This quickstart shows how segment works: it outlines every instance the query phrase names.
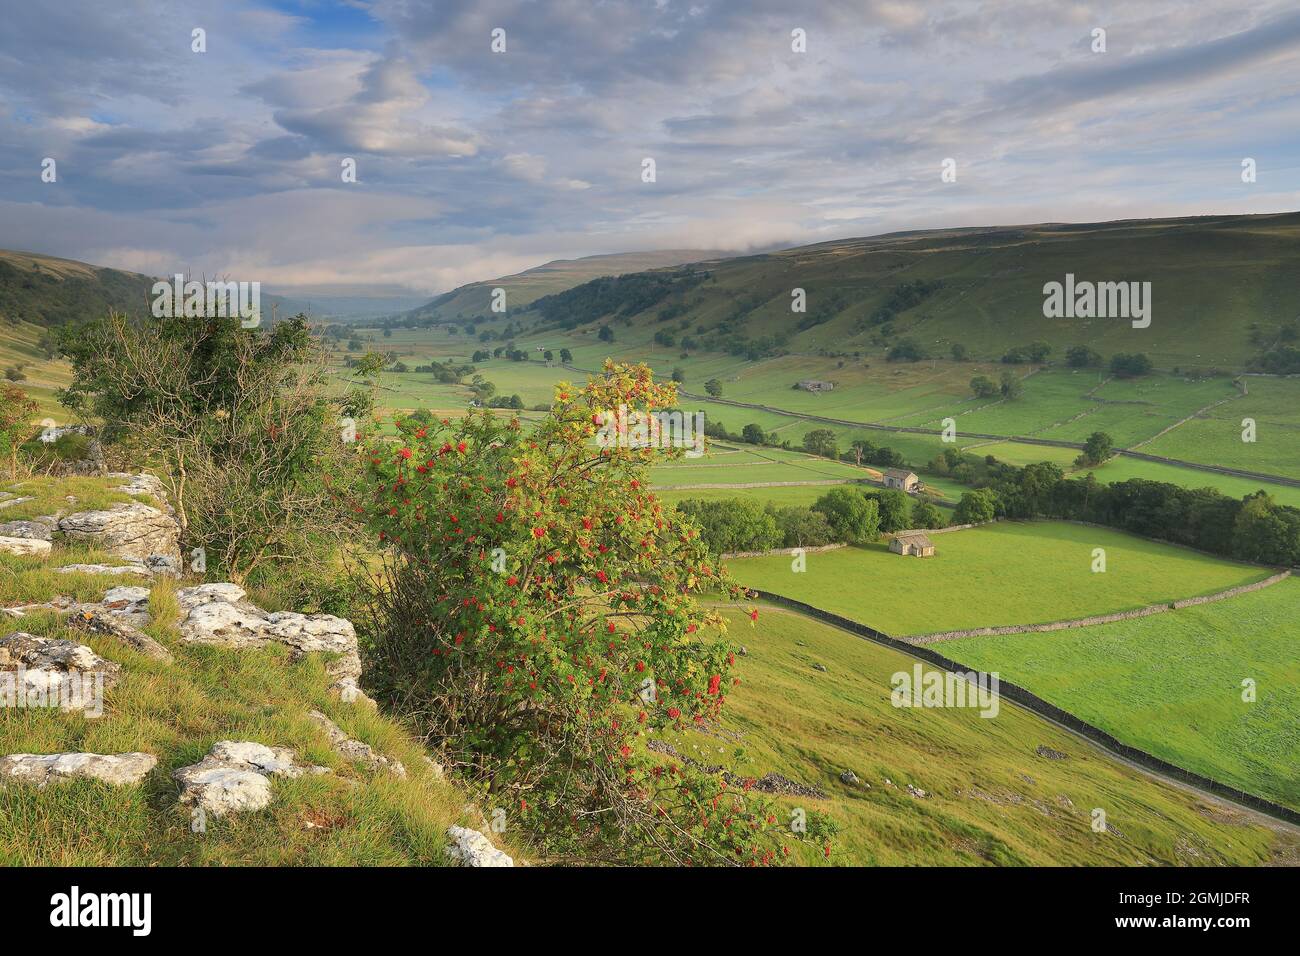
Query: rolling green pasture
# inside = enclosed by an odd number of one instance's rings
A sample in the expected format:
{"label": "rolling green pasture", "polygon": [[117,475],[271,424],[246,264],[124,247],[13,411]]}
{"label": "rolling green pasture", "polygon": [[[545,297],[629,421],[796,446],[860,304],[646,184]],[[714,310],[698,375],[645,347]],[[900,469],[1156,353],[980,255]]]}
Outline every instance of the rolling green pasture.
{"label": "rolling green pasture", "polygon": [[[1294,807],[1300,807],[1300,635],[1300,581],[1292,579],[1262,590],[1219,602],[1140,619],[1056,632],[965,638],[943,643],[941,653],[972,667],[992,671],[1138,747],[1178,765]],[[1258,699],[1252,703],[1242,701],[1242,681],[1254,680]]]}
{"label": "rolling green pasture", "polygon": [[[1240,469],[1300,479],[1300,378],[1267,378],[1248,376],[1243,379],[1249,393],[1209,410],[1206,416],[1187,421],[1143,448],[1146,452],[1179,459],[1205,461]],[[1255,442],[1242,441],[1244,418],[1256,420]]]}
{"label": "rolling green pasture", "polygon": [[[1129,609],[1217,591],[1268,577],[1269,571],[1138,538],[1117,531],[1058,522],[1003,522],[935,536],[936,555],[923,559],[894,555],[881,543],[808,555],[806,572],[793,573],[789,556],[734,559],[727,564],[741,583],[808,603],[898,636],[976,627],[1038,623]],[[1107,571],[1094,574],[1091,569],[1094,548],[1105,548]]]}
{"label": "rolling green pasture", "polygon": [[[825,791],[827,800],[785,797],[775,800],[785,815],[797,808],[831,817],[840,826],[829,861],[815,842],[791,840],[792,851],[802,863],[822,865],[1195,865],[1263,863],[1291,859],[1297,837],[1251,824],[1244,815],[1146,777],[1033,715],[1004,702],[994,718],[982,718],[971,708],[896,708],[890,703],[891,675],[912,669],[913,659],[801,616],[760,605],[760,618],[753,627],[742,614],[732,614],[728,639],[746,646],[747,654],[736,659],[742,684],[729,694],[718,736],[694,732],[669,735],[669,741],[685,756],[757,777],[772,771]],[[1105,807],[1111,831],[1099,834],[1091,829],[1091,811]],[[838,777],[851,769],[867,787],[843,784]],[[1036,755],[1040,745],[1064,754],[1066,759],[1052,760]],[[926,798],[909,795],[908,784],[927,792]]]}

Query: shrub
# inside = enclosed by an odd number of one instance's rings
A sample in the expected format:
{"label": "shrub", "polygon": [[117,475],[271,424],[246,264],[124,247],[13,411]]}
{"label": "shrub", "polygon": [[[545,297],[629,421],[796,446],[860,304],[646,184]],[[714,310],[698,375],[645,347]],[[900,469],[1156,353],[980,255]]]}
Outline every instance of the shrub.
{"label": "shrub", "polygon": [[[302,315],[279,323],[271,330],[242,328],[239,319],[153,318],[141,321],[114,315],[65,331],[60,345],[73,364],[73,383],[59,397],[72,410],[100,418],[102,443],[120,448],[133,463],[156,469],[170,493],[186,550],[202,546],[208,566],[239,580],[273,566],[281,576],[289,565],[315,570],[313,560],[329,552],[350,529],[330,482],[345,478],[345,446],[339,423],[340,413],[363,418],[371,398],[363,392],[332,399],[327,392],[325,355]],[[357,375],[372,376],[381,368],[385,357],[372,353],[355,362]]]}
{"label": "shrub", "polygon": [[399,423],[399,444],[371,443],[365,469],[373,492],[363,506],[373,533],[390,548],[374,597],[372,675],[383,694],[404,708],[454,767],[481,783],[535,838],[546,857],[624,863],[765,863],[778,858],[776,818],[755,794],[644,750],[643,735],[715,718],[725,700],[732,657],[726,645],[703,635],[726,624],[716,611],[699,606],[692,595],[705,588],[739,594],[709,557],[696,525],[662,506],[645,488],[647,463],[663,452],[623,447],[595,448],[594,437],[604,409],[674,406],[675,389],[652,381],[648,367],[606,364],[605,374],[581,388],[557,387],[553,409],[531,429],[481,412],[419,430]]}

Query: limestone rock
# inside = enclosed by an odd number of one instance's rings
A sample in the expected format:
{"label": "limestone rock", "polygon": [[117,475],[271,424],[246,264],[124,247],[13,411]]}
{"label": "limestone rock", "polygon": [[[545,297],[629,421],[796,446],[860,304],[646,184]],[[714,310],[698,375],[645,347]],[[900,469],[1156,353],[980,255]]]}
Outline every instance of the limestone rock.
{"label": "limestone rock", "polygon": [[162,503],[166,501],[166,492],[162,481],[155,476],[147,473],[133,474],[121,472],[108,473],[109,478],[127,479],[125,484],[117,486],[113,489],[135,495],[147,495]]}
{"label": "limestone rock", "polygon": [[350,737],[321,712],[312,710],[307,715],[323,728],[334,750],[346,758],[364,765],[373,771],[384,770],[400,778],[405,778],[407,774],[405,767],[401,762],[378,753],[371,747],[363,742]]}
{"label": "limestone rock", "polygon": [[39,637],[25,632],[14,632],[0,639],[0,671],[16,672],[16,683],[12,692],[24,701],[41,700],[56,702],[63,711],[82,710],[92,717],[102,711],[102,701],[97,692],[112,687],[120,678],[121,666],[97,656],[89,647],[70,640]]}
{"label": "limestone rock", "polygon": [[0,535],[0,552],[21,556],[33,556],[42,557],[51,553],[52,546],[50,541],[31,538],[6,536]]}
{"label": "limestone rock", "polygon": [[238,648],[265,646],[264,617],[242,609],[238,605],[219,601],[213,601],[193,608],[180,624],[182,639],[187,642]]}
{"label": "limestone rock", "polygon": [[178,589],[176,596],[178,605],[185,612],[199,606],[215,602],[237,604],[245,599],[247,593],[240,587],[232,583],[211,583]]}
{"label": "limestone rock", "polygon": [[840,779],[844,784],[854,786],[860,784],[860,779],[852,770],[845,770],[840,775]]}
{"label": "limestone rock", "polygon": [[166,648],[123,617],[119,617],[102,605],[78,605],[71,610],[65,623],[69,626],[94,633],[107,634],[113,636],[150,658],[167,663],[174,663],[174,657]]}
{"label": "limestone rock", "polygon": [[297,763],[292,750],[285,748],[272,748],[256,742],[219,741],[201,762],[174,771],[173,778],[181,787],[179,802],[184,805],[196,805],[209,814],[219,817],[228,813],[259,810],[269,805],[272,799],[270,776],[298,777],[308,773],[326,773],[328,768],[303,766]]}
{"label": "limestone rock", "polygon": [[18,497],[5,493],[0,493],[0,509],[3,509],[33,500],[31,497]]}
{"label": "limestone rock", "polygon": [[151,577],[151,570],[141,565],[126,565],[114,566],[98,564],[74,564],[60,567],[55,569],[58,573],[78,573],[104,575],[129,574],[144,577]]}
{"label": "limestone rock", "polygon": [[106,591],[100,603],[104,609],[116,615],[129,616],[146,615],[150,592],[148,588],[137,586],[115,586]]}
{"label": "limestone rock", "polygon": [[90,543],[120,557],[143,560],[154,554],[172,557],[179,564],[179,526],[174,518],[151,506],[138,502],[116,504],[106,510],[79,512],[59,519],[59,528],[69,540]]}
{"label": "limestone rock", "polygon": [[361,692],[355,687],[362,670],[355,631],[350,621],[331,615],[308,615],[292,612],[267,613],[246,600],[246,591],[230,583],[212,583],[178,590],[176,598],[184,616],[180,624],[182,641],[237,648],[261,647],[271,642],[283,643],[291,648],[295,659],[313,651],[340,655],[326,667],[340,694],[354,699]]}
{"label": "limestone rock", "polygon": [[355,631],[350,621],[331,615],[306,615],[290,612],[279,612],[268,615],[266,632],[269,638],[289,645],[297,656],[313,652],[324,652],[342,655],[327,666],[327,673],[337,681],[355,680],[361,676],[362,669]]}
{"label": "limestone rock", "polygon": [[477,831],[453,825],[447,832],[450,842],[445,849],[446,855],[457,865],[467,867],[513,867],[514,863],[511,857],[492,846],[487,837]]}
{"label": "limestone rock", "polygon": [[52,541],[52,529],[46,522],[38,520],[20,520],[0,523],[0,537],[21,538],[45,541]]}
{"label": "limestone rock", "polygon": [[377,703],[359,687],[355,679],[348,678],[336,682],[327,689],[331,697],[350,704],[360,704],[371,709],[377,709]]}
{"label": "limestone rock", "polygon": [[77,778],[95,779],[113,785],[136,785],[157,765],[157,758],[148,753],[134,752],[111,755],[75,752],[44,755],[16,754],[0,757],[0,780],[34,784],[40,789],[53,782]]}

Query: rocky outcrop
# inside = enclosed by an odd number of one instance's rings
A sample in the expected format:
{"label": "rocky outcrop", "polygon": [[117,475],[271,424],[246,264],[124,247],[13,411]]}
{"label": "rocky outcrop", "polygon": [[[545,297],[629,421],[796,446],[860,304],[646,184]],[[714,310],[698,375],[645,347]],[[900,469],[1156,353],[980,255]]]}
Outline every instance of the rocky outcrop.
{"label": "rocky outcrop", "polygon": [[67,626],[93,633],[110,635],[150,658],[166,663],[174,663],[173,655],[162,645],[142,631],[124,616],[119,616],[103,605],[81,604],[71,609],[65,621]]}
{"label": "rocky outcrop", "polygon": [[405,778],[407,774],[404,764],[380,754],[364,742],[351,738],[321,712],[312,710],[307,715],[321,726],[335,751],[347,759],[362,764],[372,771],[385,771],[401,778]]}
{"label": "rocky outcrop", "polygon": [[72,564],[54,569],[60,573],[77,573],[103,575],[129,574],[141,577],[151,577],[153,572],[142,564],[135,565]]}
{"label": "rocky outcrop", "polygon": [[295,778],[308,774],[329,773],[328,768],[297,764],[293,751],[287,748],[272,748],[256,742],[221,741],[215,744],[207,756],[199,763],[178,769],[171,776],[181,786],[180,804],[199,808],[217,818],[228,813],[261,810],[272,802],[271,776]]}
{"label": "rocky outcrop", "polygon": [[0,757],[0,782],[13,782],[29,784],[42,788],[53,782],[75,779],[91,779],[114,785],[136,785],[157,765],[157,758],[147,753],[133,752],[110,755],[78,752],[45,755],[27,754],[13,754]]}
{"label": "rocky outcrop", "polygon": [[20,556],[28,556],[43,557],[49,555],[52,549],[51,541],[31,538],[6,536],[0,535],[0,552]]}
{"label": "rocky outcrop", "polygon": [[340,655],[326,668],[338,688],[353,686],[362,673],[355,630],[349,621],[330,615],[307,615],[291,612],[267,613],[246,600],[246,592],[235,584],[215,583],[180,589],[176,598],[183,615],[180,625],[182,641],[235,648],[254,648],[277,642],[291,647],[296,658],[314,651]]}
{"label": "rocky outcrop", "polygon": [[511,857],[494,847],[485,835],[477,831],[453,825],[447,832],[449,843],[445,850],[447,856],[455,865],[467,867],[513,867],[514,863]]}
{"label": "rocky outcrop", "polygon": [[152,474],[146,473],[133,474],[122,472],[108,473],[107,477],[126,480],[125,484],[116,486],[112,489],[134,495],[143,495],[151,497],[161,504],[165,504],[167,499],[165,488],[161,480]]}
{"label": "rocky outcrop", "polygon": [[138,502],[116,504],[105,510],[81,512],[63,517],[59,520],[59,529],[68,540],[88,543],[123,558],[145,561],[155,555],[162,556],[179,568],[181,559],[179,548],[179,526],[173,517],[154,507]]}
{"label": "rocky outcrop", "polygon": [[0,674],[13,673],[15,677],[6,677],[0,693],[20,695],[22,701],[41,700],[66,711],[82,710],[88,713],[102,708],[101,691],[112,687],[120,679],[121,667],[96,655],[89,647],[71,640],[39,637],[25,632],[14,632],[0,639]]}
{"label": "rocky outcrop", "polygon": [[53,530],[50,524],[44,521],[32,520],[19,520],[0,523],[0,537],[39,540],[48,542],[52,540]]}

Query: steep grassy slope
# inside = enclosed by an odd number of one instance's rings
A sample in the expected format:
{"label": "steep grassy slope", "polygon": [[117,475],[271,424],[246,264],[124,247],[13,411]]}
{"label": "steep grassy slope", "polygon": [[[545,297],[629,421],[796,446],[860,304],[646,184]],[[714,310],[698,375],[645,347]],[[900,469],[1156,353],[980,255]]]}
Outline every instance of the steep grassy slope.
{"label": "steep grassy slope", "polygon": [[[679,308],[678,317],[696,339],[729,332],[750,341],[785,336],[791,351],[881,349],[910,336],[933,354],[946,355],[952,344],[963,344],[974,359],[997,360],[1008,348],[1041,339],[1052,345],[1058,358],[1070,344],[1087,344],[1105,356],[1118,352],[1145,352],[1161,367],[1241,367],[1255,351],[1248,338],[1251,324],[1276,325],[1293,320],[1300,284],[1300,215],[1292,213],[1069,225],[1039,225],[919,232],[840,241],[706,264],[710,279],[700,284],[682,279],[680,293],[667,296],[636,316],[611,303],[606,316],[626,315],[637,323],[652,322],[665,306]],[[1152,282],[1153,313],[1150,328],[1134,329],[1126,319],[1044,318],[1042,288],[1049,281],[1063,281],[1068,272],[1081,281]],[[912,305],[896,300],[898,286],[919,281],[944,283]],[[791,291],[799,287],[808,293],[808,313],[791,314]],[[583,289],[574,289],[564,302],[578,312],[584,304]],[[885,324],[879,310],[892,299],[900,308]],[[804,319],[819,321],[800,332]]]}
{"label": "steep grassy slope", "polygon": [[[1036,717],[1005,702],[994,718],[983,718],[972,708],[895,708],[890,699],[892,674],[913,669],[912,658],[800,616],[765,606],[755,627],[736,613],[729,634],[748,649],[737,661],[742,683],[729,696],[719,734],[690,733],[670,740],[680,753],[706,763],[733,763],[739,773],[759,777],[771,771],[824,791],[828,798],[790,797],[777,800],[787,814],[796,809],[825,813],[841,826],[828,861],[819,847],[792,840],[791,850],[809,864],[924,865],[1198,865],[1296,862],[1297,836],[1253,823],[1246,815],[1156,782]],[[1092,830],[1092,812],[1105,809],[1108,831]],[[852,770],[868,787],[841,782],[843,771]],[[1040,755],[1040,746],[1061,755],[1059,760]],[[925,796],[911,795],[908,785],[924,790]]]}
{"label": "steep grassy slope", "polygon": [[111,309],[130,313],[144,313],[148,307],[153,279],[139,274],[98,267],[79,262],[28,253],[0,250],[0,326],[25,321],[35,325],[49,326],[75,322]]}
{"label": "steep grassy slope", "polygon": [[[965,638],[947,642],[937,649],[946,656],[976,668],[994,671],[1125,741],[1176,764],[1300,809],[1300,736],[1294,732],[1300,708],[1300,635],[1293,624],[1300,616],[1300,581],[1288,580],[1271,587],[1220,602],[1141,619],[1060,632]],[[1244,701],[1242,681],[1253,680],[1257,699]]]}
{"label": "steep grassy slope", "polygon": [[[343,703],[326,692],[331,681],[318,654],[293,662],[284,645],[238,650],[181,643],[177,630],[176,586],[166,580],[151,584],[149,634],[176,658],[169,664],[146,656],[114,637],[65,628],[66,619],[48,611],[29,611],[18,620],[0,613],[0,636],[21,630],[40,636],[75,639],[123,669],[121,680],[105,694],[103,717],[93,718],[48,708],[0,707],[0,754],[80,751],[110,754],[139,751],[157,755],[158,765],[139,786],[116,787],[79,779],[42,788],[0,783],[0,866],[29,865],[445,865],[446,829],[454,822],[481,829],[483,820],[466,811],[466,796],[425,762],[425,750],[398,723],[359,703]],[[264,811],[208,819],[206,832],[192,832],[189,809],[179,806],[171,771],[198,762],[218,740],[252,740],[292,748],[301,761],[331,768],[331,774],[274,781],[274,802]],[[60,543],[55,558],[0,556],[0,607],[14,607],[65,595],[77,601],[98,602],[113,585],[141,585],[140,577],[56,573],[54,567],[69,563],[122,563],[119,558]],[[84,479],[30,479],[18,487],[0,481],[0,487],[34,499],[0,511],[5,521],[70,507],[64,496],[75,495],[78,508],[96,509],[130,497],[109,488],[116,480]],[[307,712],[323,711],[350,736],[405,764],[405,780],[372,770],[339,755]],[[253,595],[264,607],[275,608],[268,596]]]}

